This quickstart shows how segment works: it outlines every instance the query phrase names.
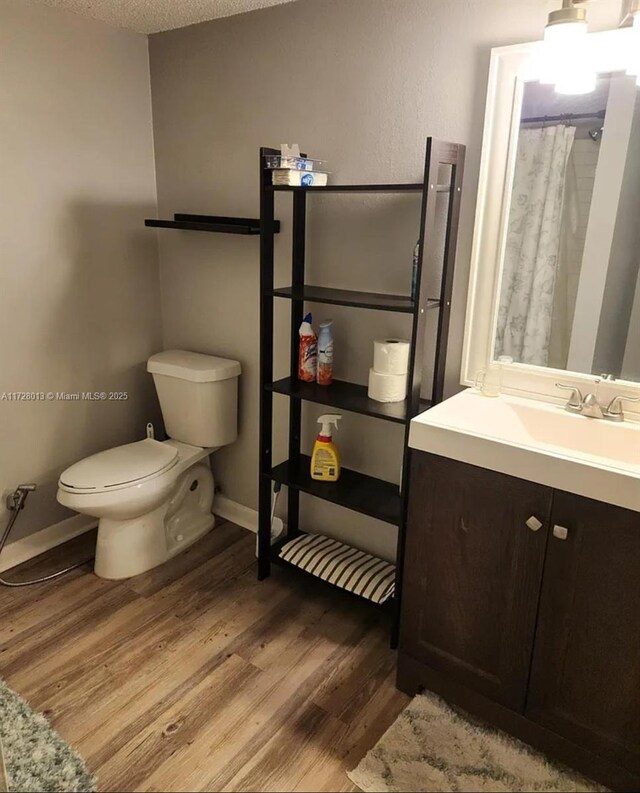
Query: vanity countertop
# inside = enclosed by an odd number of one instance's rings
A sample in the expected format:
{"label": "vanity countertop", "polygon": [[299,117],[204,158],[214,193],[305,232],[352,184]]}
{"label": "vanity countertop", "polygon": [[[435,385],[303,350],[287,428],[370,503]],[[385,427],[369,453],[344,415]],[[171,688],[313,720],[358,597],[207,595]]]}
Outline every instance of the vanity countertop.
{"label": "vanity countertop", "polygon": [[411,422],[409,445],[415,449],[450,458],[640,512],[640,423],[628,421],[618,423],[584,417],[566,412],[560,405],[506,395],[495,398],[487,397],[472,389],[467,389],[414,418]]}

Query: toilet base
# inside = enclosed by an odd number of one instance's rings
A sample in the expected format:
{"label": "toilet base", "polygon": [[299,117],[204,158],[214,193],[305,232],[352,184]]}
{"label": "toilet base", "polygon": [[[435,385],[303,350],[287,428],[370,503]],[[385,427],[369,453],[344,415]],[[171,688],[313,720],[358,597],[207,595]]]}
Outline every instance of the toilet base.
{"label": "toilet base", "polygon": [[179,478],[169,498],[154,510],[139,517],[128,519],[116,519],[104,517],[99,519],[94,571],[97,576],[111,580],[120,580],[136,576],[164,563],[190,546],[210,531],[215,526],[215,519],[212,513],[214,486],[212,474],[206,462],[199,462],[183,473]]}

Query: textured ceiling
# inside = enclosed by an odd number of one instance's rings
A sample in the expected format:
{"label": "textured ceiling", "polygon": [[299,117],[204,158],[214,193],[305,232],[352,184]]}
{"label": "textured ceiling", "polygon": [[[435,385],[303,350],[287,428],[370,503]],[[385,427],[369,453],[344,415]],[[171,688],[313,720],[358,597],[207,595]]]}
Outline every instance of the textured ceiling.
{"label": "textured ceiling", "polygon": [[126,28],[143,33],[153,33],[182,27],[196,23],[292,1],[293,0],[41,0],[48,5],[54,6],[116,26]]}

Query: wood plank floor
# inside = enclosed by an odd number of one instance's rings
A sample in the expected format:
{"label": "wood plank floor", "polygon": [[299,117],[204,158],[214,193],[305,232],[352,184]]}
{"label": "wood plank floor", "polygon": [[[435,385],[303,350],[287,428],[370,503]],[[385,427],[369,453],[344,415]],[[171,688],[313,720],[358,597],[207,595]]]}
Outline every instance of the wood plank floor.
{"label": "wood plank floor", "polygon": [[[21,589],[0,588],[0,668],[2,677],[35,708],[44,712],[58,732],[84,756],[102,791],[356,791],[345,775],[386,730],[409,700],[394,687],[395,654],[388,649],[388,618],[374,607],[278,568],[266,582],[256,581],[255,536],[228,522],[219,524],[209,535],[164,566],[124,582],[110,582],[94,577],[89,564],[58,581]],[[11,580],[40,575],[88,555],[86,545],[95,538],[87,535],[5,574]]]}

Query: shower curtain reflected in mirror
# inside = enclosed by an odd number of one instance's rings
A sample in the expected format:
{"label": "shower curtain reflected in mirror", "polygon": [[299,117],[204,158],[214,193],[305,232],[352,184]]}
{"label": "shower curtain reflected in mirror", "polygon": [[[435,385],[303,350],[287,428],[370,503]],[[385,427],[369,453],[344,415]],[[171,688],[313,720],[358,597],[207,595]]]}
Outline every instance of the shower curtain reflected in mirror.
{"label": "shower curtain reflected in mirror", "polygon": [[[565,179],[568,161],[575,136],[575,127],[560,124],[548,127],[520,130],[509,216],[496,331],[495,356],[508,355],[516,362],[542,366],[550,365],[549,361],[556,279],[562,246],[563,225],[567,229],[565,214]],[[556,351],[554,357],[563,353]]]}
{"label": "shower curtain reflected in mirror", "polygon": [[[572,333],[576,299],[579,282],[592,187],[579,193],[576,169],[576,148],[581,142],[575,139],[567,160],[560,237],[554,289],[551,325],[547,365],[552,368],[566,369]],[[593,143],[588,138],[581,143],[587,143],[593,147]],[[594,173],[597,156],[597,149],[594,153]],[[581,162],[581,173],[585,172],[585,165]],[[583,175],[582,182],[590,182]]]}

